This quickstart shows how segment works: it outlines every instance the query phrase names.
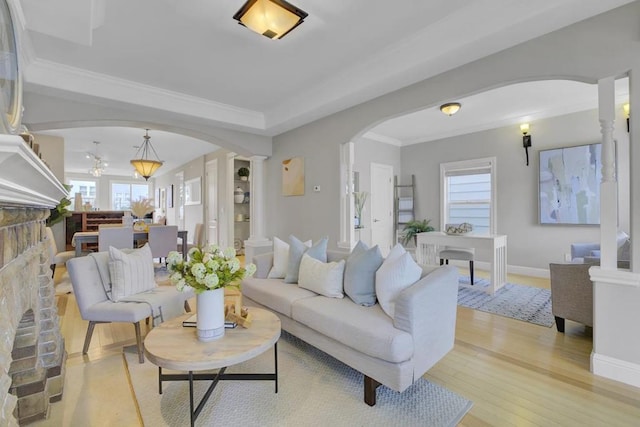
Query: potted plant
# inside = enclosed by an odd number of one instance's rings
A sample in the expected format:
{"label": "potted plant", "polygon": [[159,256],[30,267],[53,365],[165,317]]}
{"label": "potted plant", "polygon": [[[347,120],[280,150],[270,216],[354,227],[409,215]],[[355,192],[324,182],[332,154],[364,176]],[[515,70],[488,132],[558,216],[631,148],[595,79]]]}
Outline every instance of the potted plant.
{"label": "potted plant", "polygon": [[249,169],[245,167],[241,167],[238,171],[238,175],[242,181],[247,181],[250,173],[250,171]]}
{"label": "potted plant", "polygon": [[[67,197],[63,197],[60,201],[56,206],[56,207],[51,209],[49,218],[46,219],[47,226],[51,227],[56,224],[62,222],[66,217],[70,217],[72,214],[68,208],[71,204],[71,201]],[[71,190],[72,186],[67,184],[63,184],[63,185],[67,192]]]}
{"label": "potted plant", "polygon": [[402,241],[403,245],[407,245],[412,239],[417,247],[417,235],[418,233],[434,231],[434,227],[429,226],[430,220],[425,219],[421,221],[417,220],[410,221],[404,225]]}

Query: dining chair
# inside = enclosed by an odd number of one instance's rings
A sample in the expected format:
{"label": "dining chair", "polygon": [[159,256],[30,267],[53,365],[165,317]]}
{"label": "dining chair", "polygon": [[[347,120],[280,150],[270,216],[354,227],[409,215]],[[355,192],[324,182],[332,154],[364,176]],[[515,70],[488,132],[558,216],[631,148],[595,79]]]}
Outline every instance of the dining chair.
{"label": "dining chair", "polygon": [[[195,226],[193,241],[192,243],[187,242],[187,251],[194,247],[200,247],[204,246],[205,242],[205,229],[203,223],[197,223]],[[177,238],[177,251],[182,253],[182,240]],[[182,255],[186,258],[186,254]]]}
{"label": "dining chair", "polygon": [[110,246],[119,249],[133,249],[133,228],[129,227],[99,227],[98,244],[98,251],[103,252],[108,251]]}
{"label": "dining chair", "polygon": [[55,273],[56,266],[60,264],[65,264],[70,259],[75,257],[75,251],[65,251],[59,252],[56,244],[52,229],[50,227],[46,227],[46,239],[47,241],[50,260],[50,267],[52,271],[52,278]]}
{"label": "dining chair", "polygon": [[178,226],[153,226],[149,227],[148,236],[148,242],[150,246],[153,258],[158,258],[162,263],[162,258],[166,258],[170,251],[174,251],[176,249],[175,245],[177,240]]}

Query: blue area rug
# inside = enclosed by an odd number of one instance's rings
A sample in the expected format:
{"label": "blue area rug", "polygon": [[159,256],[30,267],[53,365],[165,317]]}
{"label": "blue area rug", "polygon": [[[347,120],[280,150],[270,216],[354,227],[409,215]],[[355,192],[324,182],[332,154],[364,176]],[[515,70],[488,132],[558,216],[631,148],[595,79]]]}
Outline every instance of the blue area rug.
{"label": "blue area rug", "polygon": [[551,327],[555,321],[551,311],[551,290],[534,287],[510,283],[501,288],[493,295],[488,294],[489,281],[485,279],[475,279],[475,284],[471,288],[469,276],[461,276],[459,280],[458,305],[543,326]]}

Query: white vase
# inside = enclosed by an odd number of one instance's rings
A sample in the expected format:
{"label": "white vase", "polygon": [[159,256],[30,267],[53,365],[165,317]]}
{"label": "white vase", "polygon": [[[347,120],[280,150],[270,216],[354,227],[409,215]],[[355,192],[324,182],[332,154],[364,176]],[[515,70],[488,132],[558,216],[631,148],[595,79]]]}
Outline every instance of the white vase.
{"label": "white vase", "polygon": [[218,288],[220,289],[210,290],[197,294],[196,298],[197,308],[197,335],[199,340],[206,342],[216,340],[222,338],[225,332],[224,297],[224,288]]}

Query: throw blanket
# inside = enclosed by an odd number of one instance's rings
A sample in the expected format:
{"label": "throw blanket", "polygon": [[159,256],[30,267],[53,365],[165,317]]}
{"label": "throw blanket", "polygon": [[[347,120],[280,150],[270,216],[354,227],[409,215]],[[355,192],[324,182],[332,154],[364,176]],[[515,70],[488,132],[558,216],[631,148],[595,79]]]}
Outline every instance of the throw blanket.
{"label": "throw blanket", "polygon": [[[171,287],[157,287],[151,290],[120,299],[122,302],[145,303],[150,306],[153,320],[154,327],[165,321],[184,314],[184,302],[182,298],[175,298],[175,295],[169,295],[169,291],[173,294],[175,288]],[[111,300],[111,283],[108,265],[109,261],[109,254],[105,252],[90,254],[96,265],[106,296]]]}
{"label": "throw blanket", "polygon": [[184,314],[184,301],[180,298],[168,297],[166,292],[174,290],[172,288],[166,289],[159,287],[157,288],[120,299],[120,301],[128,302],[145,303],[149,305],[151,309],[153,324],[154,327],[165,321]]}

